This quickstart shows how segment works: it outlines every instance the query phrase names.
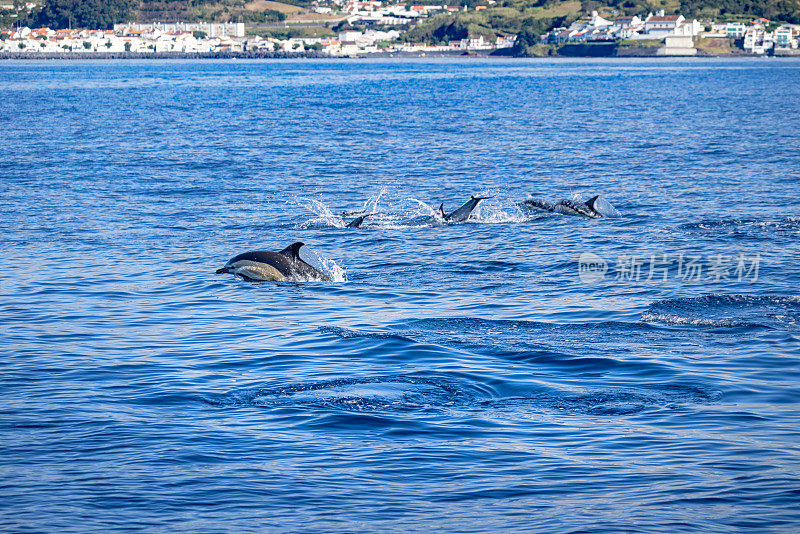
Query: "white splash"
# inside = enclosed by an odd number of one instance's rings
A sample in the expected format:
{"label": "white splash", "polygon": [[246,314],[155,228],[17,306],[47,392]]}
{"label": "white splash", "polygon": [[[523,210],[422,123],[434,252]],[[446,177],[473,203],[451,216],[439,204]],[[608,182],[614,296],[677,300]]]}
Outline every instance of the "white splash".
{"label": "white splash", "polygon": [[[297,229],[322,228],[346,228],[350,218],[345,214],[368,214],[369,218],[364,221],[363,227],[397,230],[455,224],[461,224],[450,221],[445,221],[439,213],[438,204],[431,205],[424,201],[414,197],[393,199],[390,189],[383,187],[364,201],[361,209],[354,209],[354,206],[342,206],[342,211],[336,211],[321,201],[313,198],[299,197],[291,202],[313,212],[316,216],[296,225]],[[519,205],[520,199],[492,191],[483,191],[479,195],[491,197],[479,203],[466,222],[474,224],[519,224],[537,220],[550,214],[545,212],[537,213],[522,209]],[[620,214],[608,201],[601,197],[596,204],[597,210],[607,217],[616,217]],[[590,196],[576,191],[568,197],[575,202],[585,202]],[[463,203],[450,201],[445,211],[456,209]]]}
{"label": "white splash", "polygon": [[382,187],[377,194],[367,199],[364,204],[362,212],[367,213],[378,213],[381,211],[379,207],[381,198],[387,193],[387,189],[384,187]]}
{"label": "white splash", "polygon": [[473,212],[468,222],[482,223],[487,224],[522,223],[530,221],[537,218],[523,212],[516,203],[505,200],[498,196],[484,200],[480,203]]}
{"label": "white splash", "polygon": [[313,227],[329,227],[344,228],[346,224],[341,216],[335,215],[329,207],[319,200],[303,197],[298,197],[293,202],[315,213],[317,217],[308,220],[296,226],[300,229],[305,229]]}
{"label": "white splash", "polygon": [[310,252],[314,257],[314,263],[316,263],[319,270],[327,275],[334,282],[341,283],[345,283],[348,281],[346,277],[346,270],[341,266],[332,258],[325,258],[315,251],[311,250]]}

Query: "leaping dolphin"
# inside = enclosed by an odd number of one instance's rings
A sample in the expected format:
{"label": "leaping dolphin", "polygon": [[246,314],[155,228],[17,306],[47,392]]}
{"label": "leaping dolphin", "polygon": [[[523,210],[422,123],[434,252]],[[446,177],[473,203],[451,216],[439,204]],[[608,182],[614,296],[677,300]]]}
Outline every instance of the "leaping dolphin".
{"label": "leaping dolphin", "polygon": [[299,255],[299,250],[304,244],[299,241],[290,245],[280,252],[264,251],[251,251],[240,254],[232,258],[221,268],[217,270],[215,274],[231,273],[252,281],[332,281],[329,277],[301,259]]}
{"label": "leaping dolphin", "polygon": [[605,216],[595,208],[595,204],[599,196],[597,195],[584,202],[569,200],[563,200],[558,202],[554,205],[553,210],[564,214],[584,216],[591,218],[601,218]]}
{"label": "leaping dolphin", "polygon": [[471,213],[476,207],[481,200],[487,199],[493,197],[479,197],[471,196],[471,199],[459,208],[449,214],[445,214],[443,207],[443,203],[440,205],[439,214],[445,221],[460,222],[466,221],[470,217]]}

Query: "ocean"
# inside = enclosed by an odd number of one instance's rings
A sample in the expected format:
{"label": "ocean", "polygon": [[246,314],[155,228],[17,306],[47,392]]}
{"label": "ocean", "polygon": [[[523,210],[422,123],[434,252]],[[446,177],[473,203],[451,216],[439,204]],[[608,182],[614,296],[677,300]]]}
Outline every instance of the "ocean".
{"label": "ocean", "polygon": [[[86,60],[0,61],[0,531],[16,532],[798,532],[800,515],[800,60],[785,59],[469,60]],[[241,251],[281,249],[300,240],[302,257],[334,282],[254,282],[214,272]],[[520,208],[526,198],[586,200],[597,194],[602,219]],[[437,210],[453,211],[473,195],[488,196],[465,222],[442,221]],[[346,210],[371,213],[361,228],[347,228]]]}

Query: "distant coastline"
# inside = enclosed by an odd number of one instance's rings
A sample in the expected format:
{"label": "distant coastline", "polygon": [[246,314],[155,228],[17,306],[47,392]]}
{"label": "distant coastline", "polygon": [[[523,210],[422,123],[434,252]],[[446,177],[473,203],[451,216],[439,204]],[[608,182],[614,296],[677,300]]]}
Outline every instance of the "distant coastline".
{"label": "distant coastline", "polygon": [[[293,52],[283,51],[218,51],[199,53],[169,52],[148,53],[126,52],[0,52],[0,60],[75,60],[88,59],[95,60],[150,59],[158,60],[171,59],[177,60],[220,59],[335,59],[382,58],[390,59],[399,58],[459,58],[536,59],[538,58],[514,58],[508,55],[477,53],[440,52],[436,53],[414,52],[373,53],[348,56],[333,56],[316,51]],[[657,55],[654,48],[638,47],[614,47],[613,51],[608,45],[598,45],[594,51],[592,45],[583,45],[566,46],[560,53],[537,57],[543,59],[596,58],[674,58],[678,57],[709,58],[737,58],[764,57],[745,53],[721,54],[702,53],[691,56],[671,56]],[[780,53],[774,53],[774,57],[800,57],[800,50],[791,50]]]}
{"label": "distant coastline", "polygon": [[593,11],[591,17],[544,33],[525,30],[513,35],[469,36],[467,30],[457,32],[457,40],[448,34],[416,35],[416,28],[403,32],[396,29],[380,30],[357,28],[339,28],[338,36],[331,36],[332,30],[323,27],[321,34],[305,35],[284,34],[263,36],[256,33],[248,33],[244,23],[189,23],[115,24],[113,29],[63,29],[19,27],[0,31],[0,59],[34,58],[39,59],[266,59],[344,57],[489,57],[739,57],[749,55],[800,56],[800,25],[784,24],[779,26],[763,18],[748,23],[712,23],[704,26],[696,18],[689,21],[681,15],[664,15],[662,11],[643,17],[620,17],[609,21]]}

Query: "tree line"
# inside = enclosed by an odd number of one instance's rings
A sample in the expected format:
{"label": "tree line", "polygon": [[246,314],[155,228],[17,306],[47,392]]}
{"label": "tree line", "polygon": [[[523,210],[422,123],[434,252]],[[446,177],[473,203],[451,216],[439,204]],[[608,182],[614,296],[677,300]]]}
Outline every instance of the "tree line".
{"label": "tree line", "polygon": [[46,0],[41,6],[14,21],[20,24],[32,27],[48,27],[54,29],[73,28],[112,29],[114,24],[140,20],[144,22],[233,22],[256,23],[279,22],[286,18],[286,14],[275,10],[267,9],[255,11],[245,9],[243,0],[159,0],[153,1],[143,0]]}
{"label": "tree line", "polygon": [[59,29],[71,27],[76,28],[111,29],[115,23],[124,23],[135,19],[139,4],[139,0],[47,0],[42,6],[29,14],[27,20],[23,21],[26,25],[34,27],[49,27],[53,29]]}

